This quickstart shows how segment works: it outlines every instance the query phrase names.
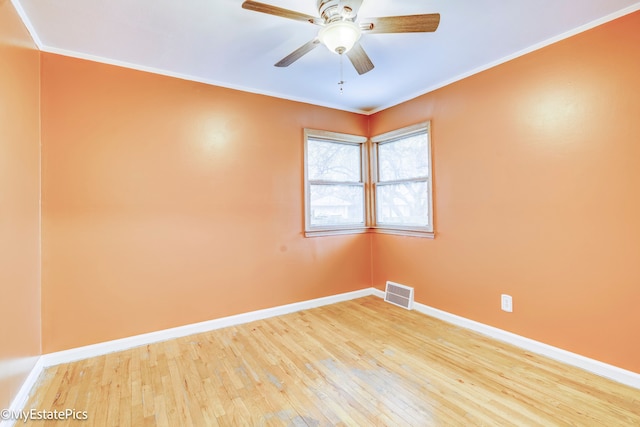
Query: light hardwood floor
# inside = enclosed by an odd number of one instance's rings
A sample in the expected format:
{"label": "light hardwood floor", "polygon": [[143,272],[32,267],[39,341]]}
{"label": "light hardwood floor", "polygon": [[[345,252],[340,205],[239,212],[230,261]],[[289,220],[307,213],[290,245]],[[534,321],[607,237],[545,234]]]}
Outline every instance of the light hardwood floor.
{"label": "light hardwood floor", "polygon": [[26,408],[87,411],[90,420],[33,422],[25,425],[64,427],[68,425],[115,426],[374,426],[504,426],[513,425],[640,426],[640,391],[510,346],[421,314],[392,306],[374,296],[359,299],[146,346],[50,368],[43,375]]}

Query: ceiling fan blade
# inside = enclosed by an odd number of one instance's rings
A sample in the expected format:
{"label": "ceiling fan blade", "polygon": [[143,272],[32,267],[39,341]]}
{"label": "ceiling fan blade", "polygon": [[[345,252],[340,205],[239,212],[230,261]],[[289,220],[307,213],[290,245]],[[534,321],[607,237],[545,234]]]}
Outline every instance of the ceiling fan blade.
{"label": "ceiling fan blade", "polygon": [[347,56],[360,76],[361,75],[371,71],[374,67],[373,63],[360,44],[354,45],[352,49],[347,52]]}
{"label": "ceiling fan blade", "polygon": [[274,65],[277,67],[287,67],[312,50],[320,44],[320,40],[316,38],[308,42],[288,55],[277,63]]}
{"label": "ceiling fan blade", "polygon": [[286,9],[270,5],[249,0],[242,2],[242,8],[249,10],[282,17],[295,20],[307,22],[318,25],[323,23],[321,19],[312,16]]}
{"label": "ceiling fan blade", "polygon": [[361,28],[368,33],[398,33],[421,32],[434,32],[438,28],[440,20],[440,13],[434,13],[432,14],[411,15],[403,16],[396,16],[373,18],[364,19]]}

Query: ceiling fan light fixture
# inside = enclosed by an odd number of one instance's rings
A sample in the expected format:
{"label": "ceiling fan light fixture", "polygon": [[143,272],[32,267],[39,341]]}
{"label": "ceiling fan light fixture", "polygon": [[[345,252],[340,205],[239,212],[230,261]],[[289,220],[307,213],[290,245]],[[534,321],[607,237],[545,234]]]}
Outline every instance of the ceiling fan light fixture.
{"label": "ceiling fan light fixture", "polygon": [[351,21],[338,21],[330,23],[321,29],[318,35],[321,42],[331,51],[337,54],[342,54],[348,52],[355,44],[359,39],[361,34],[361,30],[358,25]]}

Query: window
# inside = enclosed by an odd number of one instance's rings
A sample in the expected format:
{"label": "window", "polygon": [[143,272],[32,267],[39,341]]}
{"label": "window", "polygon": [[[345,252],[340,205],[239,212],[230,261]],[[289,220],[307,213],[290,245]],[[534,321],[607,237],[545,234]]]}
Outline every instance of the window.
{"label": "window", "polygon": [[364,137],[309,129],[305,129],[305,236],[354,233],[368,231],[426,237],[433,237],[430,131],[429,121],[380,135],[368,140]]}
{"label": "window", "polygon": [[366,172],[365,155],[365,137],[330,132],[305,129],[305,200],[306,206],[305,235],[314,235],[350,233],[365,230],[365,178]]}
{"label": "window", "polygon": [[433,237],[432,193],[431,176],[431,158],[429,122],[419,124],[380,135],[372,138],[374,191],[375,227],[382,232],[393,232],[403,234],[415,234]]}

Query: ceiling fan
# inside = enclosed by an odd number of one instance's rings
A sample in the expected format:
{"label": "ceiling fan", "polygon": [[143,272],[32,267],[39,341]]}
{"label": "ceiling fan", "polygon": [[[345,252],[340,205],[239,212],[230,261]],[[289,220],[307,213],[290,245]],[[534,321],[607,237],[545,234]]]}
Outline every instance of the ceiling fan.
{"label": "ceiling fan", "polygon": [[294,51],[275,64],[278,67],[287,67],[315,48],[322,42],[329,50],[340,55],[346,54],[356,70],[361,75],[370,71],[374,68],[373,63],[360,44],[359,40],[362,34],[433,32],[438,28],[440,17],[438,13],[358,19],[357,15],[363,0],[317,0],[317,5],[320,17],[316,17],[286,9],[250,0],[245,0],[241,8],[254,11],[310,23],[321,27],[317,36]]}

